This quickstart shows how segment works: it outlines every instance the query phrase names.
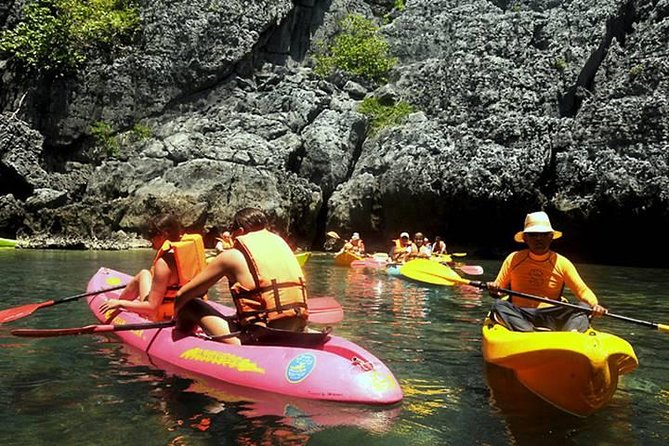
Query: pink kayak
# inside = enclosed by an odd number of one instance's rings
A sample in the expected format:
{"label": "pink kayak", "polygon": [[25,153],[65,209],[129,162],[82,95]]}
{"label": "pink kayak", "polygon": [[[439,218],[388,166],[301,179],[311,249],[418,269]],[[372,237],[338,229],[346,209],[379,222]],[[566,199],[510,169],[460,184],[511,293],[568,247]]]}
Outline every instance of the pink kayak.
{"label": "pink kayak", "polygon": [[[395,404],[403,399],[403,393],[391,371],[377,358],[359,346],[340,337],[331,336],[322,344],[312,348],[300,347],[247,345],[237,346],[209,340],[199,336],[181,333],[173,327],[127,331],[116,331],[117,335],[127,344],[144,352],[157,363],[169,364],[171,368],[206,378],[259,390],[273,392],[300,398],[377,405]],[[131,276],[102,267],[89,281],[87,291],[91,292],[127,283]],[[119,297],[120,289],[87,298],[89,306],[98,320],[105,321],[105,315],[99,311],[99,307],[106,299]],[[122,312],[111,321],[114,325],[150,322],[138,314],[130,312]],[[223,314],[234,314],[234,309],[212,302]]]}

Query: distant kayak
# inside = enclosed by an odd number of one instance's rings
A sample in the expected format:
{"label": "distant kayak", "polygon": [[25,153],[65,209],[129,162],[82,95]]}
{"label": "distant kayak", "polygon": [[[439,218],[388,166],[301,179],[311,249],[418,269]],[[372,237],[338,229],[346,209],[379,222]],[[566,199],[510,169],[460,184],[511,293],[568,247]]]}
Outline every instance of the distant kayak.
{"label": "distant kayak", "polygon": [[376,253],[371,256],[366,257],[360,260],[354,260],[351,264],[352,267],[382,268],[384,268],[388,265],[389,257],[386,253]]}
{"label": "distant kayak", "polygon": [[[301,347],[278,345],[232,345],[182,333],[173,327],[114,332],[125,343],[144,352],[157,364],[165,364],[176,371],[183,370],[185,375],[195,375],[232,384],[301,398],[376,405],[385,405],[397,403],[403,398],[402,390],[392,373],[378,358],[359,346],[341,337],[330,335],[315,347]],[[106,268],[102,268],[89,280],[88,291],[100,290],[128,282],[131,276]],[[99,321],[105,321],[107,316],[99,312],[99,307],[106,299],[119,297],[120,289],[88,297],[89,307]],[[111,323],[118,325],[150,322],[139,314],[123,311]],[[210,303],[224,314],[234,314],[234,309],[214,302]]]}
{"label": "distant kayak", "polygon": [[18,241],[14,239],[0,238],[0,248],[15,248],[18,242]]}
{"label": "distant kayak", "polygon": [[300,266],[304,266],[307,262],[311,256],[312,253],[308,251],[305,252],[295,253],[295,256]]}
{"label": "distant kayak", "polygon": [[616,336],[591,329],[584,333],[556,331],[536,332],[527,333],[512,331],[486,317],[482,330],[483,340],[483,355],[486,362],[513,370],[517,378],[527,389],[559,409],[578,416],[585,417],[602,408],[611,400],[617,388],[619,376],[632,371],[638,366],[638,361],[632,346],[625,340]]}
{"label": "distant kayak", "polygon": [[344,251],[337,254],[334,260],[336,265],[345,266],[350,266],[353,261],[358,261],[363,260],[363,257],[357,255],[348,251]]}

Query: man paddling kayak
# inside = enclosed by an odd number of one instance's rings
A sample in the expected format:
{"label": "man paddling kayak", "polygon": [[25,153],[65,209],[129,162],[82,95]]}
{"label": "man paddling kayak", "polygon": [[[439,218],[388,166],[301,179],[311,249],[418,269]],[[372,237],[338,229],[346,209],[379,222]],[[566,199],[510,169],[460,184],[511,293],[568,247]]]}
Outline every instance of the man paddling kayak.
{"label": "man paddling kayak", "polygon": [[[235,240],[233,248],[220,253],[205,269],[177,292],[176,310],[178,329],[189,332],[198,324],[212,337],[225,336],[249,324],[259,324],[278,329],[300,332],[304,330],[308,320],[306,283],[303,272],[288,244],[279,236],[267,230],[268,222],[266,215],[260,209],[246,208],[234,214],[231,232]],[[231,294],[237,310],[237,317],[233,320],[221,314],[199,297],[224,276],[228,279]],[[226,343],[241,344],[238,337],[220,338]]]}
{"label": "man paddling kayak", "polygon": [[[523,231],[515,234],[514,241],[527,244],[528,249],[513,252],[504,261],[495,281],[487,283],[490,293],[497,296],[499,288],[509,288],[515,291],[542,296],[559,301],[566,284],[580,301],[592,308],[591,315],[600,316],[606,313],[607,309],[600,305],[596,296],[583,281],[571,261],[550,249],[551,242],[561,237],[562,233],[553,229],[548,216],[545,212],[535,212],[526,215]],[[544,329],[585,332],[589,326],[589,318],[586,312],[560,306],[539,307],[538,302],[518,297],[510,297],[509,301],[496,299],[492,309],[492,316],[512,330],[526,332]]]}

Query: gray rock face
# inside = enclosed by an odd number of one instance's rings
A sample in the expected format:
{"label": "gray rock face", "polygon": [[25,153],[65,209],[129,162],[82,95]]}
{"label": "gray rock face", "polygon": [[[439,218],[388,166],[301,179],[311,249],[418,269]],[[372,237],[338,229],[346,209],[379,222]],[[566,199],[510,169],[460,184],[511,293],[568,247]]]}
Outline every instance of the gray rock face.
{"label": "gray rock face", "polygon": [[[319,245],[324,231],[361,232],[368,244],[385,250],[387,241],[403,230],[443,236],[449,245],[480,248],[482,254],[498,255],[517,247],[511,240],[527,212],[545,208],[565,235],[557,248],[585,260],[623,261],[612,256],[617,252],[640,263],[645,245],[668,244],[669,161],[667,32],[668,2],[645,0],[606,0],[598,2],[413,0],[402,11],[392,10],[392,1],[337,0],[294,3],[290,2],[144,3],[141,40],[108,63],[94,59],[77,75],[52,84],[44,101],[26,99],[16,118],[0,117],[0,229],[30,236],[46,245],[99,246],[102,240],[114,240],[114,246],[136,243],[131,236],[148,216],[171,210],[192,228],[223,228],[239,207],[258,206],[269,212],[278,230],[302,246]],[[339,20],[351,11],[389,21],[381,29],[399,63],[390,75],[390,83],[377,89],[341,75],[322,81],[310,71],[318,41],[332,39]],[[416,110],[403,125],[369,135],[367,118],[356,111],[360,101],[371,94],[389,103],[408,100]],[[113,157],[95,156],[85,136],[92,122],[103,120],[119,129],[120,153]],[[16,112],[23,90],[7,64],[2,66],[2,110]],[[138,121],[152,130],[150,138],[138,140],[129,129]],[[17,5],[0,11],[11,22]],[[635,233],[634,239],[621,239],[622,234]],[[254,64],[264,57],[274,63]]]}

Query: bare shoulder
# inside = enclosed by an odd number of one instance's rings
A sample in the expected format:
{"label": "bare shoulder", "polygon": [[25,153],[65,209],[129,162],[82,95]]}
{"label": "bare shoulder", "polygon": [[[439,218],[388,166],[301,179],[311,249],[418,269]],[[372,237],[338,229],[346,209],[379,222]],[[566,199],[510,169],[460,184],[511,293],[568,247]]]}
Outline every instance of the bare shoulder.
{"label": "bare shoulder", "polygon": [[243,254],[239,250],[235,249],[227,249],[217,255],[211,263],[219,267],[228,268],[235,267],[241,264],[245,264],[246,262]]}

